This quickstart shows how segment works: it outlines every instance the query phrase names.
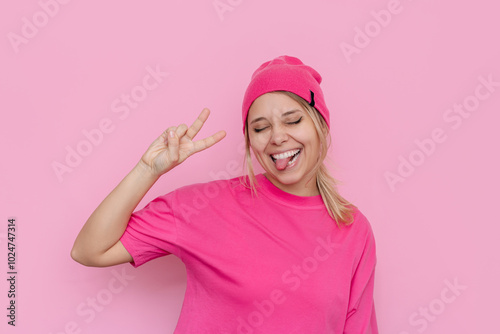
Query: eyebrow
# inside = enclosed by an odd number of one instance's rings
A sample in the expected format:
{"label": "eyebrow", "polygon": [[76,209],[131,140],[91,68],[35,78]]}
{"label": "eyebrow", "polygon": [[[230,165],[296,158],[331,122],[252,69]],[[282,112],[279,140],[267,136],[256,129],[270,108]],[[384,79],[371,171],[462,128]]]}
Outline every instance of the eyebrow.
{"label": "eyebrow", "polygon": [[[297,112],[303,112],[299,109],[294,109],[289,111],[288,111],[282,114],[281,116],[282,118],[290,115]],[[267,119],[264,117],[260,117],[253,120],[252,120],[250,124],[252,124],[262,120],[263,120]]]}

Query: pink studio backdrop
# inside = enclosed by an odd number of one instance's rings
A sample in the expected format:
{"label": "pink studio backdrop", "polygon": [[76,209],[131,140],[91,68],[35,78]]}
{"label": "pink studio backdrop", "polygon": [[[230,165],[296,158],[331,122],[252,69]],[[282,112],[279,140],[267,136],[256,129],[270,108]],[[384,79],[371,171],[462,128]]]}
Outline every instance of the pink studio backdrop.
{"label": "pink studio backdrop", "polygon": [[[185,286],[185,270],[181,261],[170,255],[135,269],[127,264],[110,268],[86,268],[71,260],[69,253],[76,235],[94,209],[135,164],[152,141],[169,126],[192,122],[204,106],[213,111],[200,137],[225,128],[228,136],[218,145],[189,159],[164,177],[148,193],[137,209],[158,196],[186,184],[238,176],[243,162],[240,111],[243,94],[251,74],[262,62],[283,54],[297,56],[323,74],[323,88],[332,116],[333,143],[330,151],[333,174],[342,181],[341,192],[361,209],[371,222],[377,242],[378,258],[375,299],[380,332],[385,334],[492,333],[498,330],[500,265],[499,218],[494,212],[499,201],[500,43],[499,5],[493,1],[376,0],[372,1],[268,1],[218,0],[194,1],[92,2],[59,0],[3,1],[0,11],[1,172],[0,279],[0,333],[173,333],[181,308]],[[17,285],[15,327],[8,325],[7,218],[16,217]]]}

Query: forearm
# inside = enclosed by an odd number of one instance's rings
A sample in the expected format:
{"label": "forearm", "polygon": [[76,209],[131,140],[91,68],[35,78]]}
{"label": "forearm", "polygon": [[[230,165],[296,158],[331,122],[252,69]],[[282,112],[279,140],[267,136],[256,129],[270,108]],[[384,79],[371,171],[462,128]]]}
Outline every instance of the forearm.
{"label": "forearm", "polygon": [[131,215],[144,196],[158,179],[158,176],[153,175],[145,165],[139,162],[106,198],[101,203],[91,215],[76,238],[72,251],[73,258],[83,261],[97,257],[103,254],[114,245],[118,242],[126,228]]}

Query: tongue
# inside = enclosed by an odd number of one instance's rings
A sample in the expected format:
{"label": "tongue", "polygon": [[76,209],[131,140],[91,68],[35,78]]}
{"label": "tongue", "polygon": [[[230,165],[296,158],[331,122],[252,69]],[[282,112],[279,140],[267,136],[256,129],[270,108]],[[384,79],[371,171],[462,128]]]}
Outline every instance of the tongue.
{"label": "tongue", "polygon": [[276,167],[278,170],[282,170],[286,168],[287,163],[293,158],[293,156],[282,159],[278,159],[275,161]]}

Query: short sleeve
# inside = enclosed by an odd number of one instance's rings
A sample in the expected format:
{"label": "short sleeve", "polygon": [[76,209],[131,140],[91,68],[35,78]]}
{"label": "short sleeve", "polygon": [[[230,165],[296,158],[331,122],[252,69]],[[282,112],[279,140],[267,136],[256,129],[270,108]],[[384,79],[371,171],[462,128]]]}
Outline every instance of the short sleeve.
{"label": "short sleeve", "polygon": [[175,191],[171,193],[158,197],[149,203],[142,209],[133,213],[123,234],[120,239],[124,246],[131,255],[133,259],[132,266],[137,267],[156,258],[170,254],[178,254],[180,248],[176,245],[177,235],[177,224],[173,209],[173,199],[175,196]]}
{"label": "short sleeve", "polygon": [[374,235],[367,220],[363,217],[365,223],[367,228],[363,250],[351,280],[350,299],[349,297],[348,310],[344,330],[344,334],[378,334],[378,330],[373,297],[376,259],[376,252]]}

